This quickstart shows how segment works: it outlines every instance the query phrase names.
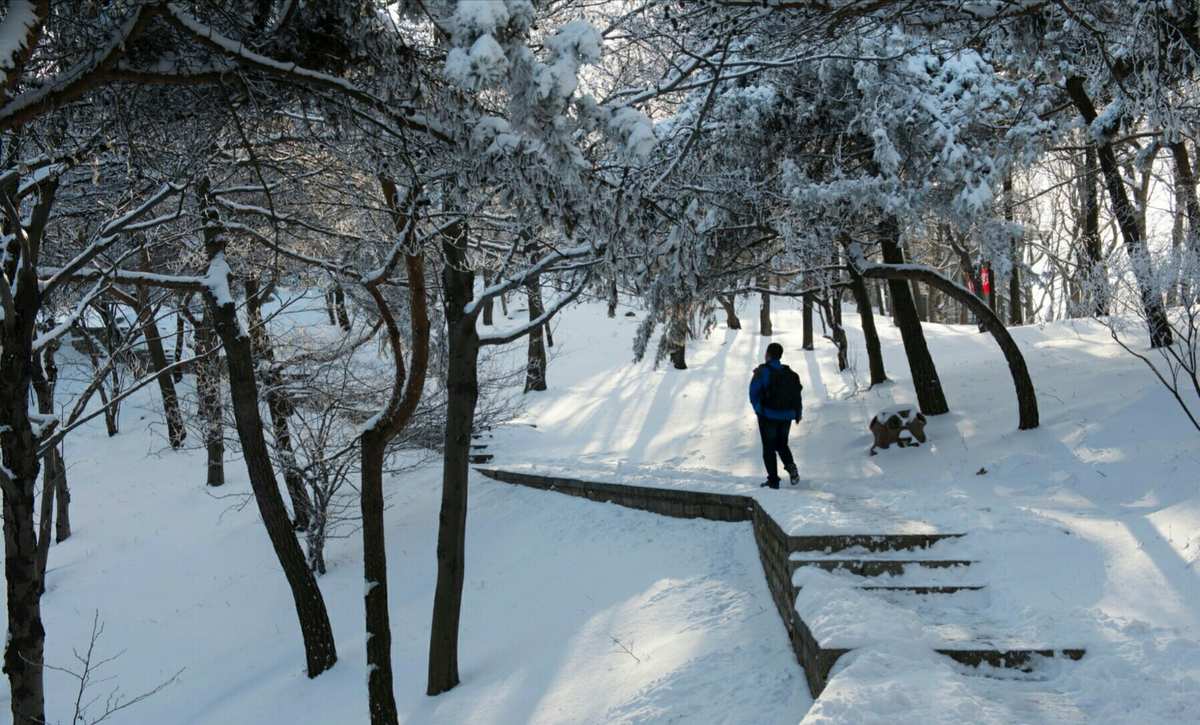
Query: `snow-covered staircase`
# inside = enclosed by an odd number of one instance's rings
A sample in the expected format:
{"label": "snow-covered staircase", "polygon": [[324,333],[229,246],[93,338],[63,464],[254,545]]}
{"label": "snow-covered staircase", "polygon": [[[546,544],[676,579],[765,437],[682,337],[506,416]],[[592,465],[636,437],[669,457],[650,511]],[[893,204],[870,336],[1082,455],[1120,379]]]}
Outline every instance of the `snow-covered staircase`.
{"label": "snow-covered staircase", "polygon": [[[1081,648],[1057,648],[1044,643],[1007,641],[1002,625],[991,624],[970,598],[986,595],[987,582],[972,578],[975,560],[954,556],[952,550],[965,533],[886,533],[789,535],[756,499],[750,496],[595,482],[491,469],[477,469],[481,474],[495,480],[681,518],[751,522],[767,584],[814,698],[824,690],[835,662],[854,647],[856,642],[840,641],[846,631],[837,620],[853,619],[868,610],[905,619],[913,633],[933,650],[965,665],[1029,670],[1036,657],[1063,657],[1078,661],[1086,652]],[[819,597],[804,591],[806,571],[823,571]]]}

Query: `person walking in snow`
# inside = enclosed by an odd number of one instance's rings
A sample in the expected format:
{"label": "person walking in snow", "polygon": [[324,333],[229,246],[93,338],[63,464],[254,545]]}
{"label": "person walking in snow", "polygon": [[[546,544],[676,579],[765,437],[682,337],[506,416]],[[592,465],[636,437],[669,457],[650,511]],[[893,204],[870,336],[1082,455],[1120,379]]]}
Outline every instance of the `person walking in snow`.
{"label": "person walking in snow", "polygon": [[763,460],[769,477],[761,486],[778,489],[780,484],[776,456],[781,459],[793,485],[799,482],[798,470],[788,445],[788,437],[792,421],[799,422],[802,418],[802,386],[796,373],[781,362],[783,347],[778,343],[772,342],[766,349],[765,363],[755,368],[749,388],[749,398],[756,415],[762,444]]}

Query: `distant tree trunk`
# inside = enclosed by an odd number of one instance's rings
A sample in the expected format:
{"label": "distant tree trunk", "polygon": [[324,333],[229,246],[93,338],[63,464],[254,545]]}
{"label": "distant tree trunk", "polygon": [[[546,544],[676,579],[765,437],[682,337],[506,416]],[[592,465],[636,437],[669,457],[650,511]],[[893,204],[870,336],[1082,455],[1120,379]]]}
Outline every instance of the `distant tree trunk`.
{"label": "distant tree trunk", "polygon": [[503,293],[498,296],[500,303],[502,313],[507,319],[509,312],[507,302],[507,293]]}
{"label": "distant tree trunk", "polygon": [[[39,593],[45,593],[45,576],[47,568],[60,459],[57,447],[52,447],[45,453],[42,474],[43,479],[37,547],[37,566],[39,581]],[[43,415],[52,415],[54,411],[54,383],[52,379],[57,375],[52,346],[56,347],[56,343],[51,343],[43,352],[44,363],[36,354],[31,355],[32,367],[32,385],[37,400],[38,412]]]}
{"label": "distant tree trunk", "polygon": [[[934,362],[929,351],[911,294],[911,289],[905,279],[889,279],[889,290],[893,308],[903,341],[919,405],[925,415],[938,415],[949,411]],[[883,261],[888,264],[905,264],[904,255],[899,243],[899,226],[895,217],[888,217],[880,226]]]}
{"label": "distant tree trunk", "polygon": [[206,472],[206,485],[215,487],[225,484],[223,463],[224,449],[224,437],[221,388],[221,375],[217,353],[217,343],[210,312],[206,309],[200,319],[193,319],[194,350],[198,357],[194,366],[198,403],[198,412],[203,425],[207,460]]}
{"label": "distant tree trunk", "polygon": [[887,380],[879,337],[875,325],[871,303],[866,286],[860,274],[851,266],[850,272],[851,280],[851,289],[856,301],[869,360],[870,374],[870,382],[872,386],[883,383]]}
{"label": "distant tree trunk", "polygon": [[183,366],[178,364],[184,359],[184,333],[185,329],[183,316],[176,310],[175,318],[176,320],[176,326],[174,342],[174,360],[175,366],[172,371],[173,382],[177,384],[183,382]]}
{"label": "distant tree trunk", "polygon": [[[211,285],[205,291],[206,308],[211,314],[213,327],[224,347],[234,415],[248,475],[259,511],[278,560],[290,587],[304,642],[309,678],[315,677],[333,666],[337,659],[332,630],[323,597],[294,534],[274,473],[264,435],[264,426],[259,410],[259,398],[254,359],[250,340],[238,319],[237,306],[233,298],[219,298]],[[203,230],[205,250],[209,263],[208,278],[222,273],[225,290],[233,289],[225,260],[224,242],[216,225],[216,213],[207,195],[207,179],[202,179],[199,188],[205,225]]]}
{"label": "distant tree trunk", "polygon": [[[166,420],[169,444],[174,450],[181,447],[186,437],[186,431],[175,388],[172,374],[168,369],[169,365],[155,317],[157,311],[151,306],[148,290],[143,286],[139,286],[136,293],[138,317],[142,320],[141,330],[142,336],[146,343],[151,363],[155,373]],[[148,253],[143,249],[142,271],[148,271],[150,263]]]}
{"label": "distant tree trunk", "polygon": [[770,289],[770,281],[768,276],[763,275],[758,278],[758,286],[762,289],[760,305],[760,334],[763,336],[773,336],[773,327],[771,317],[771,300],[769,292],[764,291]]}
{"label": "distant tree trunk", "polygon": [[479,393],[477,370],[480,343],[475,324],[475,315],[466,313],[465,308],[473,296],[473,275],[465,265],[466,228],[461,226],[444,237],[443,301],[447,327],[448,365],[446,375],[447,402],[443,462],[443,479],[437,550],[438,569],[430,639],[427,695],[435,695],[448,691],[459,684],[458,643],[465,561],[465,537],[468,491],[469,455],[476,405]]}
{"label": "distant tree trunk", "polygon": [[[528,347],[526,376],[524,388],[524,392],[537,391],[545,391],[547,387],[546,377],[547,359],[547,353],[543,338],[544,326],[538,326],[533,329],[528,336]],[[528,316],[531,322],[541,316],[544,312],[541,294],[539,278],[535,276],[526,283],[527,304]]]}
{"label": "distant tree trunk", "polygon": [[[109,374],[112,396],[110,400],[102,386],[99,392],[104,408],[104,417],[108,436],[113,437],[119,434],[119,416],[121,403],[118,399],[120,391],[120,379],[118,366],[114,365],[109,367]],[[105,336],[107,340],[107,346],[111,354],[118,347],[117,337],[118,333],[108,304],[104,303],[95,307],[105,328]],[[93,367],[97,368],[99,364],[98,356],[93,358]]]}
{"label": "distant tree trunk", "polygon": [[921,291],[919,285],[910,285],[911,292],[918,318],[922,322],[929,322],[927,301]]}
{"label": "distant tree trunk", "polygon": [[977,297],[932,270],[915,266],[901,267],[885,267],[879,266],[864,271],[864,276],[893,280],[918,281],[938,288],[971,308],[979,318],[986,330],[992,334],[1003,353],[1009,366],[1017,396],[1019,413],[1019,429],[1024,430],[1039,427],[1039,416],[1035,390],[1025,362],[1020,350],[1001,320]]}
{"label": "distant tree trunk", "polygon": [[610,318],[615,318],[619,299],[617,283],[615,276],[609,281],[608,295],[607,316]]}
{"label": "distant tree trunk", "polygon": [[332,288],[330,288],[325,290],[324,295],[325,308],[328,318],[328,322],[331,326],[338,324],[338,321],[334,301],[334,293]]}
{"label": "distant tree trunk", "polygon": [[258,368],[271,421],[275,452],[281,468],[294,513],[294,529],[305,532],[310,524],[312,505],[306,492],[304,480],[294,452],[288,420],[295,409],[276,361],[272,342],[261,313],[262,295],[256,278],[249,276],[244,279],[244,289],[246,296],[246,311],[253,352],[261,362]]}
{"label": "distant tree trunk", "polygon": [[848,367],[848,341],[844,330],[835,316],[830,296],[821,296],[819,301],[824,312],[824,317],[828,320],[830,329],[830,338],[837,350],[838,371],[845,371]]}
{"label": "distant tree trunk", "polygon": [[734,300],[732,297],[724,295],[718,295],[717,300],[725,312],[727,328],[731,330],[741,330],[741,323],[736,311]]}
{"label": "distant tree trunk", "polygon": [[[1189,160],[1185,144],[1182,140],[1170,144],[1175,169],[1175,184],[1177,197],[1184,202],[1176,212],[1178,218],[1180,209],[1186,210],[1186,232],[1181,235],[1184,246],[1192,256],[1193,266],[1200,257],[1200,200],[1197,195],[1195,174]],[[1190,280],[1184,279],[1180,287],[1183,301],[1188,304],[1192,293]]]}
{"label": "distant tree trunk", "polygon": [[802,349],[807,350],[814,350],[813,329],[813,300],[811,294],[804,294],[802,298]]}
{"label": "distant tree trunk", "polygon": [[[1016,234],[1012,233],[1010,237],[1009,313],[1009,324],[1015,326],[1023,324],[1022,316],[1020,271],[1023,253],[1021,244]],[[1015,219],[1015,214],[1013,192],[1013,184],[1011,174],[1006,174],[1003,186],[1005,201],[1005,219],[1011,226]]]}
{"label": "distant tree trunk", "polygon": [[346,298],[344,290],[339,284],[334,287],[334,306],[337,318],[337,324],[345,331],[351,330],[351,325],[346,304]]}
{"label": "distant tree trunk", "polygon": [[686,357],[686,342],[688,335],[688,316],[686,308],[678,305],[673,311],[669,322],[668,337],[670,359],[675,370],[687,370]]}
{"label": "distant tree trunk", "polygon": [[[1158,348],[1172,345],[1173,337],[1161,297],[1155,288],[1149,255],[1139,227],[1136,213],[1129,201],[1111,143],[1105,142],[1097,146],[1097,154],[1117,223],[1120,229],[1139,289],[1143,310],[1149,330],[1151,347]],[[1097,115],[1090,98],[1087,94],[1082,77],[1074,76],[1067,80],[1065,88],[1086,124],[1092,124]]]}
{"label": "distant tree trunk", "polygon": [[1089,307],[1090,315],[1103,316],[1108,314],[1109,307],[1103,247],[1099,229],[1099,170],[1096,151],[1094,145],[1088,144],[1085,150],[1084,170],[1081,176],[1082,191],[1083,237],[1083,251],[1082,278],[1076,282],[1076,288],[1081,292],[1080,296],[1090,301]]}
{"label": "distant tree trunk", "polygon": [[[483,302],[482,317],[482,324],[486,326],[492,326],[494,322],[494,298],[489,297]],[[485,287],[491,286],[496,276],[490,273],[485,272],[483,275],[483,282]]]}

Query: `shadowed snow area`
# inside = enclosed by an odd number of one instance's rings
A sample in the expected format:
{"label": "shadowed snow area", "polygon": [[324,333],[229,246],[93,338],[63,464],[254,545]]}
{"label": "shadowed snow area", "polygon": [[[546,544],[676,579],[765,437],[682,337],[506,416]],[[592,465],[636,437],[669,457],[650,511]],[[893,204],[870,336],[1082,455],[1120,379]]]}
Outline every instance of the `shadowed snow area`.
{"label": "shadowed snow area", "polygon": [[[805,387],[805,418],[791,436],[804,487],[764,492],[756,427],[745,396],[749,378],[768,341],[752,328],[732,333],[719,324],[708,338],[689,344],[687,372],[629,361],[636,318],[607,319],[600,304],[581,304],[557,321],[548,392],[525,396],[522,418],[495,430],[489,449],[497,467],[613,482],[731,492],[755,496],[792,533],[967,532],[920,556],[977,560],[968,577],[988,588],[944,598],[863,593],[840,575],[803,571],[802,615],[858,649],[840,661],[824,694],[814,705],[768,593],[749,525],[678,520],[472,478],[460,662],[464,684],[437,699],[424,694],[440,485],[438,464],[388,481],[387,531],[397,699],[404,723],[553,723],[1184,722],[1193,718],[1200,673],[1200,440],[1149,374],[1112,344],[1103,329],[1085,322],[1013,329],[1038,389],[1042,428],[1018,433],[1015,397],[1006,366],[992,339],[970,327],[925,326],[953,413],[928,420],[929,445],[868,456],[867,424],[876,411],[914,400],[897,330],[880,319],[890,383],[867,391],[865,354],[852,307],[846,312],[855,371],[837,372],[833,346],[818,336],[816,351],[802,352],[799,312],[776,309],[775,336]],[[204,451],[165,451],[157,394],[148,388],[126,406],[121,435],[107,440],[100,420],[66,440],[76,535],[52,549],[45,607],[48,663],[71,668],[72,650],[85,648],[94,611],[105,623],[98,654],[114,656],[94,694],[143,692],[183,669],[177,683],[109,723],[358,723],[367,721],[360,542],[356,536],[330,542],[322,584],[341,656],[334,670],[309,682],[289,592],[269,547],[239,459],[226,462],[230,483],[215,493],[204,488]],[[957,638],[962,642],[1088,648],[1082,662],[1043,661],[1029,674],[966,668],[931,653],[929,644]],[[46,685],[52,722],[69,722],[76,689],[69,676],[51,671]],[[318,311],[298,312],[307,334],[335,334]],[[526,349],[519,343],[506,355],[520,366]]]}

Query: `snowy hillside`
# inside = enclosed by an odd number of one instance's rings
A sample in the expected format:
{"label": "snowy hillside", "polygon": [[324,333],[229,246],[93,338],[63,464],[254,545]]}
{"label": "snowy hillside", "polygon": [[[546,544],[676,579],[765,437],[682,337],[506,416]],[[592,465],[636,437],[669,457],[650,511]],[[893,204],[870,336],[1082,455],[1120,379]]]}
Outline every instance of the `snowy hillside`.
{"label": "snowy hillside", "polygon": [[[670,519],[473,478],[468,526],[461,687],[434,699],[424,695],[440,474],[436,465],[389,481],[388,539],[396,690],[402,721],[410,723],[885,722],[1181,722],[1189,719],[1200,674],[1200,444],[1154,381],[1090,322],[1013,329],[1038,387],[1043,427],[1019,433],[1009,375],[991,339],[968,327],[926,327],[953,413],[929,419],[927,446],[868,455],[867,423],[877,410],[912,399],[898,334],[885,322],[881,329],[892,383],[866,391],[863,372],[838,374],[829,342],[802,353],[798,313],[777,310],[775,337],[805,386],[805,416],[791,443],[805,484],[799,489],[761,490],[761,458],[745,388],[767,342],[752,329],[715,332],[690,347],[687,372],[627,362],[636,318],[607,319],[597,304],[569,309],[556,325],[549,392],[526,396],[522,418],[495,431],[496,467],[549,472],[583,479],[753,494],[792,533],[964,531],[960,552],[980,562],[973,574],[989,584],[970,602],[999,635],[1089,649],[1081,662],[1047,662],[1028,675],[968,670],[921,648],[926,625],[903,601],[860,602],[856,652],[844,657],[815,707],[767,591],[748,525]],[[73,668],[72,650],[86,648],[94,611],[105,625],[98,656],[121,656],[104,667],[91,695],[138,694],[180,673],[163,691],[109,720],[130,723],[356,723],[365,721],[360,542],[356,537],[330,542],[328,574],[321,578],[340,652],[337,667],[313,681],[306,679],[288,591],[262,530],[239,462],[227,467],[232,479],[217,495],[203,485],[203,451],[171,452],[161,439],[155,394],[144,390],[119,437],[107,441],[100,421],[68,441],[76,534],[51,551],[45,611],[48,665]],[[77,685],[66,673],[46,674],[50,721],[69,723]],[[813,575],[805,590],[815,608],[858,597],[831,575]],[[851,330],[852,357],[865,367],[860,338]]]}

